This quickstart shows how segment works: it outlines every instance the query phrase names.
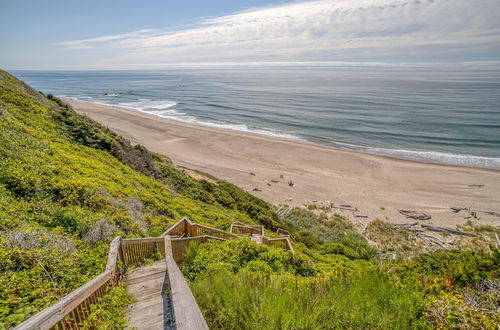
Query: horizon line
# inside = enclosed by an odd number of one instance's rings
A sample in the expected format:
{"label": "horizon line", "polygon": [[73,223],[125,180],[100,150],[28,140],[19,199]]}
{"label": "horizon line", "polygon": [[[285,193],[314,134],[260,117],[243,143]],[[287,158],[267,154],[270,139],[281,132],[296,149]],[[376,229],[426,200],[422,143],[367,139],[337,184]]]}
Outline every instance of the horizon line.
{"label": "horizon line", "polygon": [[290,67],[317,68],[321,67],[338,68],[346,67],[357,68],[385,68],[432,69],[448,69],[456,67],[465,69],[484,68],[500,67],[500,61],[470,61],[448,62],[384,62],[362,61],[261,61],[252,61],[250,62],[189,62],[167,63],[141,64],[133,64],[117,68],[113,68],[96,65],[90,65],[83,67],[53,68],[6,68],[5,71],[121,71],[171,69],[187,69],[191,68],[196,69],[226,68],[235,67],[242,68],[246,67],[250,68],[263,67]]}

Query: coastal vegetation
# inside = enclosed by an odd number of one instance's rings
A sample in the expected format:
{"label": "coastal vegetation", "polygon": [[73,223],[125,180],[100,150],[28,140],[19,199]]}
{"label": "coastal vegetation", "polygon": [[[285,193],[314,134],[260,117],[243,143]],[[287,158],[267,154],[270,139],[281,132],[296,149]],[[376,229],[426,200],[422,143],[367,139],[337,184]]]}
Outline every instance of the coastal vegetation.
{"label": "coastal vegetation", "polygon": [[134,237],[157,236],[182,217],[187,216],[194,221],[227,230],[234,220],[249,223],[265,222],[270,223],[276,219],[271,205],[248,194],[228,183],[220,181],[211,182],[193,180],[170,164],[168,158],[151,153],[141,146],[134,145],[102,126],[76,113],[66,104],[52,95],[44,96],[5,72],[0,71],[0,325],[10,327],[21,322],[86,282],[104,270],[110,240],[115,236]]}
{"label": "coastal vegetation", "polygon": [[[199,179],[174,166],[167,157],[152,153],[142,146],[133,144],[104,127],[78,114],[57,97],[36,91],[5,72],[0,71],[0,329],[13,327],[80,286],[104,270],[109,244],[114,236],[135,237],[157,236],[185,215],[195,222],[226,230],[234,221],[264,225],[269,236],[279,227],[290,231],[295,253],[254,243],[245,238],[189,246],[182,271],[188,281],[209,325],[216,329],[251,329],[266,328],[289,329],[378,328],[495,328],[500,321],[498,310],[500,291],[499,273],[500,251],[492,244],[462,244],[463,249],[421,252],[423,247],[412,239],[411,233],[382,221],[372,221],[363,234],[342,216],[312,207],[308,210],[297,208],[278,216],[274,207],[229,183],[206,175]],[[124,286],[118,286],[104,297],[100,306],[83,325],[88,328],[120,328],[127,323],[122,310],[132,301]],[[467,230],[493,236],[498,229],[469,226]],[[396,252],[396,258],[387,258],[389,252]]]}

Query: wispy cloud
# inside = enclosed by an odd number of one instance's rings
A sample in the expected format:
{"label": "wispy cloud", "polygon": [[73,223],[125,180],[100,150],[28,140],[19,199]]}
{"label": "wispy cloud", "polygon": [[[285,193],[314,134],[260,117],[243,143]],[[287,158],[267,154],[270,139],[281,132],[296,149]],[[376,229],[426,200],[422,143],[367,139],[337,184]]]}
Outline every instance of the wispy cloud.
{"label": "wispy cloud", "polygon": [[131,40],[137,38],[144,38],[151,37],[155,35],[155,33],[159,33],[159,30],[149,29],[140,30],[121,34],[98,37],[71,41],[67,41],[56,43],[56,45],[61,46],[68,49],[80,49],[84,48],[89,49],[101,46],[110,46],[109,42],[115,42],[121,40]]}
{"label": "wispy cloud", "polygon": [[173,63],[227,62],[320,61],[343,61],[351,59],[355,61],[390,61],[395,58],[418,57],[429,59],[464,58],[471,61],[477,58],[489,60],[500,60],[500,7],[497,0],[324,0],[315,0],[250,10],[236,14],[202,20],[195,27],[173,31],[145,30],[90,39],[61,42],[59,46],[75,49],[111,49],[119,55],[101,61],[99,65],[167,65]]}

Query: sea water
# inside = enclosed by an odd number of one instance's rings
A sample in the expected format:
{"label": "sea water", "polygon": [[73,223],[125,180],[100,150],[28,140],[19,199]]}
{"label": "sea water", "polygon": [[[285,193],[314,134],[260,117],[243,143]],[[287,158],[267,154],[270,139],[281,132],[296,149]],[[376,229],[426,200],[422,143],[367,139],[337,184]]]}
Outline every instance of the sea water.
{"label": "sea water", "polygon": [[17,71],[10,72],[38,90],[58,96],[96,103],[114,105],[180,121],[326,145],[365,152],[421,161],[500,169],[500,71],[479,71],[358,68],[320,68],[234,69],[195,69],[160,71]]}

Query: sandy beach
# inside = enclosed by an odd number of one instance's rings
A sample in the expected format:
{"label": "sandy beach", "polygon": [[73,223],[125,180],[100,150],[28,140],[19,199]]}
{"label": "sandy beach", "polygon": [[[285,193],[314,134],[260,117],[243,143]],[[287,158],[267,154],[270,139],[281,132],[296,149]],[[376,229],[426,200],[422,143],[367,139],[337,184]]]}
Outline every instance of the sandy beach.
{"label": "sandy beach", "polygon": [[170,157],[176,165],[199,170],[228,181],[273,204],[301,205],[308,204],[328,205],[332,203],[336,206],[349,205],[348,209],[357,209],[358,211],[335,209],[335,212],[345,215],[355,222],[367,222],[374,219],[380,219],[397,223],[414,222],[401,214],[398,210],[409,210],[426,213],[433,218],[422,223],[451,227],[466,222],[470,215],[468,211],[453,212],[450,207],[471,208],[477,212],[478,219],[470,218],[475,224],[500,225],[500,217],[483,211],[500,213],[500,171],[483,169],[423,163],[336,149],[328,147],[197,125],[166,119],[131,110],[70,100],[66,100],[79,112],[99,122],[135,143],[141,144],[153,151]]}

